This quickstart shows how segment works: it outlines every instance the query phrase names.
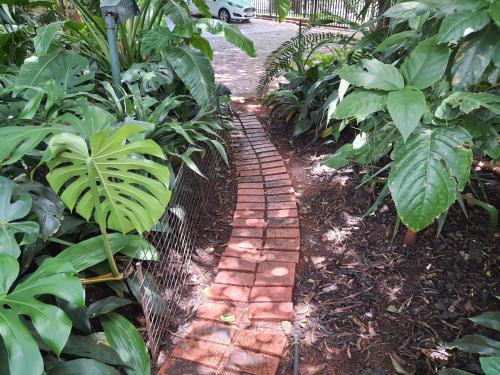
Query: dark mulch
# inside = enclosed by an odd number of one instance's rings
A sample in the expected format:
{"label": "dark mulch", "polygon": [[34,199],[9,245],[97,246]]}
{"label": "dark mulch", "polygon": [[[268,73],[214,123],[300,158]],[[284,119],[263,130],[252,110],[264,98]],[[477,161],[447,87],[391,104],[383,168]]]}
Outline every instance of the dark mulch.
{"label": "dark mulch", "polygon": [[[465,319],[491,309],[500,309],[494,297],[499,294],[500,249],[498,239],[485,239],[489,220],[482,210],[470,210],[468,220],[456,206],[450,212],[441,236],[436,238],[436,225],[418,234],[417,243],[412,247],[402,246],[403,230],[399,231],[391,242],[396,217],[394,205],[387,200],[374,215],[362,217],[377,197],[377,191],[367,188],[356,188],[364,174],[362,169],[346,168],[338,171],[320,166],[320,156],[333,153],[336,145],[324,146],[304,138],[291,140],[291,131],[287,126],[273,122],[268,131],[287,162],[298,195],[302,238],[302,254],[295,291],[295,305],[304,335],[301,345],[301,374],[370,375],[396,374],[390,358],[399,361],[409,374],[432,374],[445,364],[479,372],[474,357],[444,350],[443,344],[463,335],[482,331]],[[486,188],[493,205],[500,206],[498,184]],[[255,102],[250,101],[240,107],[256,111],[263,121],[267,120],[265,111],[254,106]],[[291,357],[287,366],[282,370],[283,374],[291,373]]]}

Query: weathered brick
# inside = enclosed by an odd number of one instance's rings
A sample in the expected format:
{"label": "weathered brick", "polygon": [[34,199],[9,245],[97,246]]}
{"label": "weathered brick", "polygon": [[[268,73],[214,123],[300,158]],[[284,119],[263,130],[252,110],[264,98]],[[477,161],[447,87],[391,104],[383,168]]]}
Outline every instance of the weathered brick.
{"label": "weathered brick", "polygon": [[292,301],[292,292],[293,288],[290,286],[254,286],[251,291],[250,298],[250,302],[288,302]]}
{"label": "weathered brick", "polygon": [[179,342],[172,352],[170,356],[177,358],[198,363],[212,368],[217,369],[222,358],[227,348],[225,345],[214,343],[207,344],[207,342],[188,339],[185,339]]}
{"label": "weathered brick", "polygon": [[246,183],[240,182],[239,181],[237,185],[238,189],[263,189],[264,187],[262,182]]}
{"label": "weathered brick", "polygon": [[286,168],[284,172],[280,174],[276,174],[266,175],[265,174],[264,179],[266,183],[271,181],[284,180],[289,180],[290,178],[288,174],[287,172],[286,174]]}
{"label": "weathered brick", "polygon": [[264,210],[267,208],[266,207],[265,203],[237,203],[236,210]]}
{"label": "weathered brick", "polygon": [[216,371],[208,367],[192,362],[182,360],[178,358],[171,357],[164,363],[157,375],[216,375]]}
{"label": "weathered brick", "polygon": [[260,169],[258,170],[240,170],[237,172],[238,176],[244,177],[253,176],[259,176],[261,175],[261,171]]}
{"label": "weathered brick", "polygon": [[300,239],[300,230],[296,228],[284,229],[280,228],[274,229],[276,228],[271,228],[267,230],[267,239],[282,238],[287,238]]}
{"label": "weathered brick", "polygon": [[287,339],[285,335],[276,334],[252,330],[240,330],[237,335],[235,341],[235,345],[249,350],[280,357],[282,356],[287,343]]}
{"label": "weathered brick", "polygon": [[285,167],[285,162],[284,164],[283,160],[279,160],[281,161],[276,161],[272,162],[262,163],[261,167],[263,168],[261,169],[267,169],[274,168]]}
{"label": "weathered brick", "polygon": [[288,209],[272,210],[268,210],[267,214],[269,219],[270,218],[298,218],[298,211],[295,207],[295,209]]}
{"label": "weathered brick", "polygon": [[299,228],[299,222],[298,218],[294,217],[272,217],[268,219],[268,226],[274,228],[287,228],[292,227]]}
{"label": "weathered brick", "polygon": [[243,316],[244,310],[241,308],[236,307],[228,303],[222,303],[208,302],[204,304],[197,310],[196,315],[197,318],[219,322],[221,322],[221,315],[233,315],[235,318],[234,324],[238,324],[241,320]]}
{"label": "weathered brick", "polygon": [[291,193],[287,194],[271,195],[269,195],[267,197],[267,202],[271,203],[282,202],[296,202],[295,194]]}
{"label": "weathered brick", "polygon": [[266,154],[270,152],[273,152],[277,149],[273,146],[261,146],[257,147],[254,147],[254,150],[258,157],[263,154]]}
{"label": "weathered brick", "polygon": [[266,250],[280,250],[299,251],[300,249],[300,241],[297,239],[267,239],[264,248]]}
{"label": "weathered brick", "polygon": [[264,203],[265,201],[264,195],[242,195],[238,194],[237,198],[237,202],[240,203]]}
{"label": "weathered brick", "polygon": [[244,177],[238,177],[237,180],[238,184],[243,183],[251,183],[262,182],[263,180],[262,176],[246,176]]}
{"label": "weathered brick", "polygon": [[261,260],[264,261],[272,261],[283,262],[298,263],[300,255],[299,252],[295,251],[275,251],[269,250],[271,251],[262,251],[262,255]]}
{"label": "weathered brick", "polygon": [[263,219],[264,217],[264,211],[260,211],[250,210],[245,209],[243,210],[236,210],[234,214],[234,219],[246,219],[244,218],[253,219]]}
{"label": "weathered brick", "polygon": [[266,228],[267,224],[267,222],[263,219],[233,219],[232,223],[231,224],[233,228]]}
{"label": "weathered brick", "polygon": [[189,329],[188,337],[200,340],[204,340],[221,344],[230,345],[232,339],[234,335],[236,330],[228,324],[217,323],[210,321],[200,321],[196,320],[191,323],[190,331]]}
{"label": "weathered brick", "polygon": [[228,245],[234,248],[242,248],[257,249],[261,249],[262,247],[262,239],[250,238],[246,238],[232,237],[229,242]]}
{"label": "weathered brick", "polygon": [[264,169],[263,168],[262,173],[265,177],[264,178],[268,177],[266,176],[275,175],[286,174],[287,177],[285,178],[289,178],[286,167],[278,167],[276,168]]}
{"label": "weathered brick", "polygon": [[261,167],[260,166],[258,163],[254,163],[250,164],[239,166],[237,168],[238,171],[251,170],[257,170]]}
{"label": "weathered brick", "polygon": [[223,301],[242,302],[248,302],[251,288],[244,286],[238,286],[212,283],[210,290],[210,299],[215,300]]}
{"label": "weathered brick", "polygon": [[279,366],[280,360],[279,358],[265,354],[249,351],[235,347],[229,356],[227,364],[227,369],[253,375],[275,375]]}
{"label": "weathered brick", "polygon": [[292,186],[292,182],[289,178],[287,179],[272,181],[266,181],[265,186],[266,184],[266,188],[272,188],[281,187]]}
{"label": "weathered brick", "polygon": [[256,268],[256,261],[249,260],[241,258],[233,257],[225,257],[223,256],[220,260],[218,266],[218,270],[228,270],[246,272],[255,272]]}
{"label": "weathered brick", "polygon": [[293,308],[293,302],[256,302],[250,303],[249,310],[249,316],[251,320],[257,320],[280,321],[293,321],[294,317]]}
{"label": "weathered brick", "polygon": [[267,208],[270,210],[276,210],[291,209],[295,209],[298,207],[297,206],[296,202],[271,202],[267,203]]}
{"label": "weathered brick", "polygon": [[[264,262],[259,264],[258,272],[255,277],[255,286],[293,286],[295,279],[295,263],[271,262]],[[261,265],[267,264],[266,265],[267,268],[269,263],[274,263],[270,271],[262,271]]]}
{"label": "weathered brick", "polygon": [[257,228],[234,228],[232,232],[232,237],[257,238],[263,238],[263,229]]}
{"label": "weathered brick", "polygon": [[244,248],[240,248],[228,246],[224,251],[222,255],[224,257],[233,257],[246,259],[254,261],[258,261],[260,257],[260,250]]}
{"label": "weathered brick", "polygon": [[237,193],[238,196],[243,195],[248,195],[263,196],[265,195],[265,191],[264,189],[252,188],[253,189],[238,188]]}
{"label": "weathered brick", "polygon": [[261,162],[264,163],[277,161],[281,161],[283,160],[281,156],[279,154],[278,156],[262,157],[260,159]]}
{"label": "weathered brick", "polygon": [[214,282],[218,284],[223,284],[239,286],[252,286],[254,283],[255,275],[252,273],[232,271],[219,271],[215,278]]}
{"label": "weathered brick", "polygon": [[258,157],[260,158],[264,158],[278,156],[282,157],[281,156],[278,151],[268,151],[270,152],[266,152],[260,153]]}

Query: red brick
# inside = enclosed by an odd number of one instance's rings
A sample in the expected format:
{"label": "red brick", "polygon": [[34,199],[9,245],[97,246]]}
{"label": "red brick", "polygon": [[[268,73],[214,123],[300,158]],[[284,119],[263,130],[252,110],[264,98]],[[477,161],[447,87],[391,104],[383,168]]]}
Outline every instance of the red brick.
{"label": "red brick", "polygon": [[239,187],[237,192],[238,196],[243,195],[247,195],[264,196],[265,192],[265,190],[263,189],[251,188],[253,189],[240,188]]}
{"label": "red brick", "polygon": [[260,158],[260,160],[262,163],[278,161],[282,161],[283,160],[281,156],[279,155],[277,156],[264,157]]}
{"label": "red brick", "polygon": [[232,257],[223,257],[219,260],[218,270],[228,270],[246,272],[255,272],[256,266],[256,261],[248,260],[242,258]]}
{"label": "red brick", "polygon": [[254,286],[251,291],[250,298],[250,302],[288,302],[292,301],[292,292],[293,288],[289,286],[262,286]]}
{"label": "red brick", "polygon": [[266,181],[265,186],[266,184],[266,188],[284,187],[288,186],[292,186],[292,182],[288,177],[288,179],[273,181]]}
{"label": "red brick", "polygon": [[234,162],[235,165],[238,166],[242,166],[247,165],[254,164],[258,163],[259,160],[256,158],[251,159],[239,160],[235,159]]}
{"label": "red brick", "polygon": [[267,224],[267,222],[263,219],[233,219],[232,223],[231,224],[233,228],[266,228]]}
{"label": "red brick", "polygon": [[262,251],[262,256],[261,260],[264,261],[272,261],[283,262],[298,263],[300,255],[299,252],[294,251],[287,252],[289,251]]}
{"label": "red brick", "polygon": [[277,149],[273,146],[260,146],[258,147],[254,147],[254,149],[255,153],[259,156],[262,154],[266,154],[269,152],[273,152]]}
{"label": "red brick", "polygon": [[265,207],[266,209],[265,203],[237,203],[236,210],[265,210]]}
{"label": "red brick", "polygon": [[300,230],[296,228],[284,229],[280,228],[274,229],[276,228],[271,228],[267,230],[267,239],[282,238],[287,238],[300,239]]}
{"label": "red brick", "polygon": [[276,168],[279,167],[285,167],[285,164],[282,159],[281,161],[276,161],[272,162],[262,163],[261,168],[262,166],[262,169]]}
{"label": "red brick", "polygon": [[263,135],[267,136],[267,134],[265,130],[263,129],[250,129],[245,131],[246,135],[260,134]]}
{"label": "red brick", "polygon": [[286,336],[282,335],[265,332],[250,330],[240,330],[237,336],[234,344],[242,348],[254,351],[279,357],[281,357],[287,343],[287,339]]}
{"label": "red brick", "polygon": [[232,232],[232,237],[258,238],[262,238],[263,236],[263,229],[257,228],[234,228]]}
{"label": "red brick", "polygon": [[208,302],[204,304],[197,310],[196,315],[197,318],[219,322],[221,322],[221,315],[233,315],[235,318],[234,324],[238,324],[241,320],[243,316],[244,310],[240,308],[231,305],[227,303],[220,303]]}
{"label": "red brick", "polygon": [[268,239],[264,247],[265,250],[280,250],[299,251],[300,249],[300,241],[297,239]]}
{"label": "red brick", "polygon": [[263,181],[262,176],[246,176],[244,177],[238,177],[237,179],[238,185],[241,183],[254,183],[261,182]]}
{"label": "red brick", "polygon": [[243,170],[237,172],[238,176],[244,177],[253,176],[260,176],[261,174],[261,170]]}
{"label": "red brick", "polygon": [[264,262],[260,264],[269,263],[275,263],[280,264],[273,267],[272,272],[267,272],[257,273],[255,277],[255,286],[293,286],[295,281],[295,263],[271,262]]}
{"label": "red brick", "polygon": [[267,202],[273,203],[278,202],[296,202],[295,194],[291,193],[292,194],[285,194],[273,195],[269,195],[267,198]]}
{"label": "red brick", "polygon": [[261,196],[257,195],[242,195],[238,194],[237,198],[237,202],[240,203],[264,203],[265,201],[264,197],[262,194]]}
{"label": "red brick", "polygon": [[233,153],[233,158],[234,156],[235,161],[253,163],[257,162],[256,161],[256,156],[255,154],[251,155],[239,155],[235,153]]}
{"label": "red brick", "polygon": [[270,210],[276,210],[291,209],[295,209],[298,207],[297,206],[296,202],[271,202],[267,204],[267,208]]}
{"label": "red brick", "polygon": [[164,363],[157,375],[216,375],[216,371],[205,366],[192,362],[182,360],[177,358],[171,357]]}
{"label": "red brick", "polygon": [[282,209],[280,210],[270,210],[267,212],[268,218],[298,218],[298,213],[297,209]]}
{"label": "red brick", "polygon": [[227,364],[227,368],[230,370],[237,371],[241,373],[255,375],[276,375],[279,365],[280,359],[276,357],[265,354],[249,351],[235,347],[229,356]]}
{"label": "red brick", "polygon": [[262,239],[248,238],[244,238],[232,237],[229,242],[228,245],[234,248],[244,248],[257,249],[261,249],[262,247]]}
{"label": "red brick", "polygon": [[249,316],[251,320],[283,321],[287,320],[292,322],[294,318],[293,307],[293,302],[255,302],[250,304],[249,309]]}
{"label": "red brick", "polygon": [[195,339],[208,341],[226,345],[230,344],[236,330],[228,324],[210,322],[208,321],[196,321],[196,320],[192,322],[188,335],[189,338],[195,338]]}
{"label": "red brick", "polygon": [[284,194],[287,195],[293,195],[295,199],[295,192],[293,187],[291,186],[281,186],[283,187],[271,188],[266,189],[266,194],[269,198],[272,196],[280,196]]}
{"label": "red brick", "polygon": [[269,144],[270,143],[268,137],[264,134],[250,134],[252,135],[247,135],[247,137],[250,141],[252,145],[267,144]]}
{"label": "red brick", "polygon": [[253,147],[256,151],[260,149],[272,148],[276,148],[275,147],[267,138],[268,137],[258,137],[262,139],[258,140],[251,140],[251,143]]}
{"label": "red brick", "polygon": [[246,210],[239,210],[235,211],[234,215],[234,219],[247,219],[245,218],[252,219],[263,219],[264,217],[264,211],[256,211],[250,210],[244,209]]}
{"label": "red brick", "polygon": [[289,178],[286,167],[279,167],[275,168],[265,169],[262,170],[262,174],[266,177],[271,175],[275,175],[286,174],[287,177],[285,178]]}
{"label": "red brick", "polygon": [[299,226],[299,219],[295,217],[296,218],[286,217],[274,217],[268,219],[268,226],[274,228],[286,228],[293,227],[298,228]]}
{"label": "red brick", "polygon": [[232,271],[219,271],[215,278],[214,282],[218,284],[223,284],[239,286],[253,286],[255,277],[253,273],[242,272]]}
{"label": "red brick", "polygon": [[235,248],[230,246],[228,246],[225,250],[222,255],[224,257],[230,257],[241,258],[254,261],[258,261],[260,257],[260,250],[252,249],[239,248]]}
{"label": "red brick", "polygon": [[210,288],[210,299],[215,300],[225,301],[242,302],[248,302],[251,288],[243,286],[237,286],[213,283]]}
{"label": "red brick", "polygon": [[253,152],[253,148],[251,144],[247,144],[249,145],[233,145],[233,149],[236,153],[245,154],[248,152]]}
{"label": "red brick", "polygon": [[256,163],[251,163],[253,164],[250,164],[239,166],[236,168],[240,171],[249,170],[258,170],[260,167],[260,165]]}
{"label": "red brick", "polygon": [[278,174],[266,175],[265,174],[264,179],[266,183],[271,181],[282,180],[289,180],[290,178],[288,174],[286,173],[286,169],[285,169],[282,174]]}
{"label": "red brick", "polygon": [[275,156],[282,156],[276,151],[271,151],[267,152],[259,153],[259,158],[265,158]]}
{"label": "red brick", "polygon": [[227,348],[225,345],[214,343],[207,344],[207,342],[185,339],[178,343],[172,352],[170,356],[177,358],[198,363],[212,368],[217,369],[220,362]]}

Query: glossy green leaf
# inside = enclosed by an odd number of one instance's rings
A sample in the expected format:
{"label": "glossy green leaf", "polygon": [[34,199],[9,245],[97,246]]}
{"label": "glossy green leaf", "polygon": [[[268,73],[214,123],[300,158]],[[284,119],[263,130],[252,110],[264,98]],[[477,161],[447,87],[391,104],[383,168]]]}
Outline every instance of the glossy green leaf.
{"label": "glossy green leaf", "polygon": [[285,20],[291,7],[291,0],[273,0],[274,2],[274,9],[276,9],[278,16],[279,21],[281,22]]}
{"label": "glossy green leaf", "polygon": [[487,9],[476,12],[468,12],[451,15],[446,17],[441,24],[437,37],[438,43],[443,43],[452,41],[456,41],[472,33],[480,30],[486,26],[490,21]]}
{"label": "glossy green leaf", "polygon": [[167,0],[163,8],[165,15],[171,19],[174,24],[181,24],[190,23],[192,19],[185,8],[182,5],[182,3],[179,3],[173,0]]}
{"label": "glossy green leaf", "polygon": [[403,89],[404,85],[403,78],[396,67],[392,65],[383,63],[375,59],[363,59],[362,63],[366,71],[358,67],[346,65],[339,70],[339,76],[343,79],[356,86],[360,86],[369,89],[378,89],[387,91]]}
{"label": "glossy green leaf", "polygon": [[56,193],[63,191],[60,197],[70,210],[74,210],[87,220],[94,216],[96,222],[105,224],[109,228],[126,233],[136,229],[140,234],[154,226],[163,214],[170,198],[169,181],[169,171],[167,167],[148,159],[142,158],[138,155],[150,155],[161,159],[165,158],[161,148],[153,140],[140,140],[127,143],[127,139],[144,131],[142,126],[134,124],[127,124],[116,130],[109,129],[89,136],[90,150],[85,140],[79,136],[68,133],[62,133],[52,137],[49,143],[51,157],[47,164],[50,170],[46,177],[49,183]]}
{"label": "glossy green leaf", "polygon": [[409,2],[404,2],[396,4],[387,10],[384,14],[386,17],[407,19],[414,16],[418,16],[428,10],[427,6],[417,1],[407,1]]}
{"label": "glossy green leaf", "polygon": [[116,297],[117,296],[110,296],[99,300],[93,303],[87,307],[86,312],[89,318],[94,318],[101,315],[114,311],[114,310],[132,303],[129,299]]}
{"label": "glossy green leaf", "polygon": [[353,150],[353,146],[351,143],[347,143],[338,149],[335,154],[326,157],[320,162],[330,168],[340,169],[345,167],[349,164],[349,160],[354,154]]}
{"label": "glossy green leaf", "polygon": [[389,187],[399,215],[404,224],[415,232],[422,230],[448,209],[456,199],[456,193],[464,188],[465,184],[468,180],[472,161],[472,152],[469,148],[471,140],[470,135],[462,128],[456,127],[454,128],[443,128],[423,129],[412,134],[404,144],[400,144],[396,147],[392,156],[394,161],[389,176]]}
{"label": "glossy green leaf", "polygon": [[[358,89],[344,98],[338,105],[334,114],[334,118],[339,119],[343,119],[358,116],[367,116],[382,109],[386,102],[387,94],[375,91]],[[363,106],[359,104],[363,102]]]}
{"label": "glossy green leaf", "polygon": [[[5,177],[0,177],[0,254],[8,254],[16,258],[21,254],[20,245],[31,244],[38,238],[39,232],[39,225],[33,221],[18,221],[28,215],[31,209],[32,203],[32,197],[26,193],[13,202],[12,193],[15,186],[15,183]],[[22,233],[22,241],[18,244],[16,236]]]}
{"label": "glossy green leaf", "polygon": [[65,354],[79,357],[90,358],[110,365],[125,366],[125,364],[121,359],[118,353],[107,342],[100,340],[98,335],[93,334],[86,336],[72,335],[68,340],[62,352]]}
{"label": "glossy green leaf", "polygon": [[[102,236],[95,236],[68,247],[56,256],[57,259],[63,260],[69,262],[77,272],[87,269],[107,259],[103,250],[104,245]],[[137,235],[123,235],[119,233],[110,233],[108,236],[113,253],[121,252],[131,257],[135,257],[139,259],[148,260],[158,260],[158,255],[155,248],[144,239]]]}
{"label": "glossy green leaf", "polygon": [[492,312],[487,312],[475,317],[470,318],[470,320],[482,326],[500,331],[500,311],[490,311]]}
{"label": "glossy green leaf", "polygon": [[47,25],[41,26],[37,31],[37,33],[33,40],[35,51],[38,56],[44,55],[48,50],[50,46],[53,42],[56,35],[64,23],[64,22],[60,21],[56,21],[51,23]]}
{"label": "glossy green leaf", "polygon": [[193,5],[195,5],[198,10],[203,17],[207,17],[208,18],[212,17],[211,11],[210,10],[207,4],[204,0],[192,0]]}
{"label": "glossy green leaf", "polygon": [[114,313],[110,313],[101,319],[105,334],[110,344],[118,353],[120,357],[128,366],[125,370],[128,375],[140,375],[149,374],[150,370],[150,360],[147,348],[142,337],[132,323],[122,316]]}
{"label": "glossy green leaf", "polygon": [[486,108],[491,111],[497,114],[500,114],[500,96],[498,95],[486,93],[478,93],[458,91],[453,93],[441,102],[435,113],[438,118],[447,119],[447,107],[449,106],[454,108],[458,107],[462,112],[467,114],[482,107]]}
{"label": "glossy green leaf", "polygon": [[489,11],[491,19],[495,22],[496,25],[500,27],[500,2],[498,1],[494,1],[490,6]]}
{"label": "glossy green leaf", "polygon": [[135,273],[133,277],[127,278],[126,282],[137,301],[142,304],[146,304],[149,308],[151,313],[160,316],[165,316],[168,312],[166,301],[162,296],[162,292],[154,277],[148,272],[143,272],[143,281]]}
{"label": "glossy green leaf", "polygon": [[426,108],[426,103],[424,94],[419,90],[414,90],[406,86],[404,89],[390,92],[387,99],[387,109],[393,120],[395,125],[402,135],[405,142],[409,136],[416,128],[420,124],[420,120]]}
{"label": "glossy green leaf", "polygon": [[455,57],[451,70],[452,74],[452,82],[453,86],[462,88],[479,83],[487,67],[490,63],[493,55],[498,37],[498,32],[495,27],[490,27],[485,31],[471,35],[462,42]]}
{"label": "glossy green leaf", "polygon": [[83,359],[78,359],[67,361],[50,368],[50,375],[120,375],[120,372],[115,368],[93,359],[89,359],[81,358]]}
{"label": "glossy green leaf", "polygon": [[500,355],[500,342],[481,335],[467,335],[448,344],[447,345],[448,348],[457,349],[470,353],[476,353],[482,355],[492,356],[496,355],[496,356]]}
{"label": "glossy green leaf", "polygon": [[481,367],[485,374],[486,375],[496,375],[500,374],[500,356],[496,356],[494,357],[481,357],[480,360]]}
{"label": "glossy green leaf", "polygon": [[419,89],[424,89],[430,86],[439,80],[443,75],[447,67],[450,51],[446,45],[437,45],[434,38],[429,38],[419,43],[415,49],[410,53],[409,57],[405,60],[401,66],[401,71],[407,84],[415,87]]}
{"label": "glossy green leaf", "polygon": [[98,106],[89,105],[89,106],[84,107],[78,117],[72,113],[68,112],[56,118],[54,122],[65,126],[69,126],[78,134],[82,136],[86,139],[90,138],[92,134],[103,132],[112,126],[117,120],[115,116]]}
{"label": "glossy green leaf", "polygon": [[404,44],[409,39],[415,35],[415,31],[412,30],[408,31],[404,31],[399,33],[393,34],[384,39],[377,47],[373,52],[384,52],[391,49],[398,47]]}
{"label": "glossy green leaf", "polygon": [[186,86],[189,90],[191,94],[201,106],[208,104],[215,94],[215,82],[213,70],[209,60],[201,53],[189,47],[174,47],[168,49],[165,57],[179,78]]}
{"label": "glossy green leaf", "polygon": [[84,291],[79,280],[70,264],[53,258],[46,259],[37,270],[24,279],[9,293],[9,291],[19,272],[19,265],[15,258],[6,254],[0,254],[0,331],[7,353],[10,371],[11,375],[41,374],[43,369],[42,359],[35,340],[19,316],[21,315],[30,317],[34,327],[45,344],[54,352],[59,355],[69,336],[71,329],[71,322],[62,310],[55,306],[42,302],[36,298],[45,295],[53,295],[80,306],[84,306]]}

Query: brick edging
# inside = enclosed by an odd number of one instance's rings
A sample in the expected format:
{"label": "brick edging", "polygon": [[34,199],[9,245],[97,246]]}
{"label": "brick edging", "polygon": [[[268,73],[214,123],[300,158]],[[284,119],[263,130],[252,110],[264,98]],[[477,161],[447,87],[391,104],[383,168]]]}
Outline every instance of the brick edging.
{"label": "brick edging", "polygon": [[[298,213],[294,189],[282,157],[269,139],[260,121],[252,114],[240,114],[241,121],[231,135],[233,145],[232,149],[237,171],[237,203],[233,218],[233,228],[230,240],[220,260],[216,277],[210,288],[210,299],[215,302],[207,302],[199,309],[188,334],[174,349],[158,374],[162,375],[235,374],[275,375],[288,340],[283,332],[270,324],[260,324],[270,322],[293,321],[294,317],[292,298],[296,265],[299,261],[300,237]],[[234,321],[224,323],[221,318],[228,315]]]}

